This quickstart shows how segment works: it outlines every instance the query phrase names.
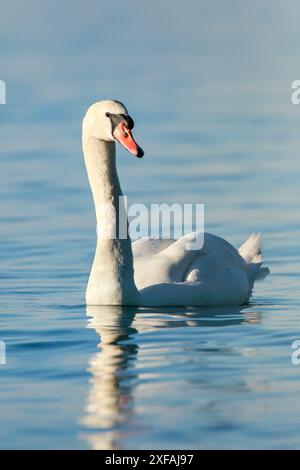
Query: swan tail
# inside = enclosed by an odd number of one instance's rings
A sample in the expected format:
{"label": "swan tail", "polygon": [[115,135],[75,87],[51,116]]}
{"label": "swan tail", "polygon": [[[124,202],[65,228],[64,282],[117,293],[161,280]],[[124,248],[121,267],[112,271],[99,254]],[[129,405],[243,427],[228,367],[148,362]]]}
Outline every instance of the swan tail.
{"label": "swan tail", "polygon": [[247,271],[248,277],[252,288],[254,281],[263,279],[269,275],[270,271],[268,267],[262,267],[263,261],[261,250],[261,233],[255,234],[254,232],[242,245],[239,249],[239,254],[243,257],[247,264]]}

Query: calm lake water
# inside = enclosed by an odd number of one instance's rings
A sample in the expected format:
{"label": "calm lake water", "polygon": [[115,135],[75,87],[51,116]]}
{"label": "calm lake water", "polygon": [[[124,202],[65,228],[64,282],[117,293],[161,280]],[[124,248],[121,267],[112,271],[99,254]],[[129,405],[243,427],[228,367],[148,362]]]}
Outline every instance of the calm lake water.
{"label": "calm lake water", "polygon": [[[75,1],[71,3],[2,1],[0,24],[0,77],[7,85],[7,105],[0,105],[0,236],[0,339],[7,344],[7,365],[0,365],[0,447],[4,449],[61,448],[126,449],[300,448],[300,367],[291,363],[292,341],[300,339],[299,248],[300,228],[299,205],[300,106],[291,105],[291,81],[300,79],[299,56],[299,3],[292,1],[213,2],[168,0],[163,2]],[[81,118],[92,101],[110,97],[124,101],[136,122],[135,136],[145,151],[145,158],[139,162],[120,148],[118,158],[120,180],[130,202],[204,202],[206,230],[222,236],[238,247],[253,231],[262,231],[264,256],[272,274],[257,286],[250,306],[238,308],[127,309],[108,307],[85,308],[84,294],[95,245],[95,222],[92,201],[81,153]]]}

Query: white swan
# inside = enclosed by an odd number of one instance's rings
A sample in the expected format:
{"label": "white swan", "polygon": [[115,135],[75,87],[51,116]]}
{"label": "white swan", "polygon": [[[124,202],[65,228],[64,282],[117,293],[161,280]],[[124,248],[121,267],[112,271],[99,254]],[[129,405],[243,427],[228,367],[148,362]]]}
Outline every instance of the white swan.
{"label": "white swan", "polygon": [[[191,236],[185,236],[178,240],[161,240],[141,239],[132,244],[129,235],[124,239],[98,236],[96,250],[86,292],[86,301],[88,305],[139,305],[143,306],[226,305],[241,305],[249,301],[255,280],[266,276],[269,272],[268,268],[262,268],[262,258],[260,252],[260,236],[253,234],[238,251],[225,240],[214,235],[205,233],[203,249],[199,250],[186,250],[186,242]],[[98,232],[116,230],[117,235],[120,221],[112,218],[108,207],[112,208],[118,216],[120,200],[122,193],[117,173],[115,153],[115,140],[137,157],[143,157],[143,152],[133,139],[131,132],[134,124],[124,105],[117,101],[102,101],[94,104],[89,108],[83,120],[83,152],[89,180],[95,204]]]}

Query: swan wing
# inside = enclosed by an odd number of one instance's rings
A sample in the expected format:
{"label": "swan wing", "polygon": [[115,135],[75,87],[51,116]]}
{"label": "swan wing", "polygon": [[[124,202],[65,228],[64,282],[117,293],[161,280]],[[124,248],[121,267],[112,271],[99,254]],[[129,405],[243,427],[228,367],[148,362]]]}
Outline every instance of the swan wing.
{"label": "swan wing", "polygon": [[179,240],[163,240],[143,239],[133,244],[135,279],[138,289],[161,283],[177,283],[185,281],[199,281],[208,276],[228,268],[237,268],[243,271],[245,262],[236,249],[220,237],[206,233],[204,235],[203,245],[194,249],[190,249],[190,242],[195,240],[195,237],[199,234],[193,233],[180,238]]}
{"label": "swan wing", "polygon": [[145,240],[139,247],[138,254],[134,259],[135,273],[135,279],[137,286],[141,293],[144,305],[228,305],[247,303],[252,292],[254,281],[268,273],[268,268],[261,268],[262,260],[259,241],[257,237],[248,243],[242,245],[240,252],[225,240],[209,233],[205,233],[203,246],[195,250],[187,250],[187,242],[190,238],[191,234],[176,241],[172,240],[164,245],[150,239]]}
{"label": "swan wing", "polygon": [[133,256],[136,257],[142,256],[145,257],[151,256],[157,254],[174,243],[176,241],[173,239],[161,239],[157,238],[143,237],[133,242],[132,245]]}

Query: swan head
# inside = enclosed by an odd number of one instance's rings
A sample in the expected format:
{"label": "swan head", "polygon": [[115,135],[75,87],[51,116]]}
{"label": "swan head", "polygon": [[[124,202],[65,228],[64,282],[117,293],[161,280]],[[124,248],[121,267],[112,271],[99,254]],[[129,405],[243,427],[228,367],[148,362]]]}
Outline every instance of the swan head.
{"label": "swan head", "polygon": [[94,138],[106,141],[117,141],[126,149],[131,153],[140,159],[144,154],[144,153],[140,146],[135,142],[131,131],[134,126],[134,122],[128,113],[127,109],[121,102],[114,100],[105,100],[95,103],[89,107],[83,120],[83,131],[87,134],[93,136]]}

